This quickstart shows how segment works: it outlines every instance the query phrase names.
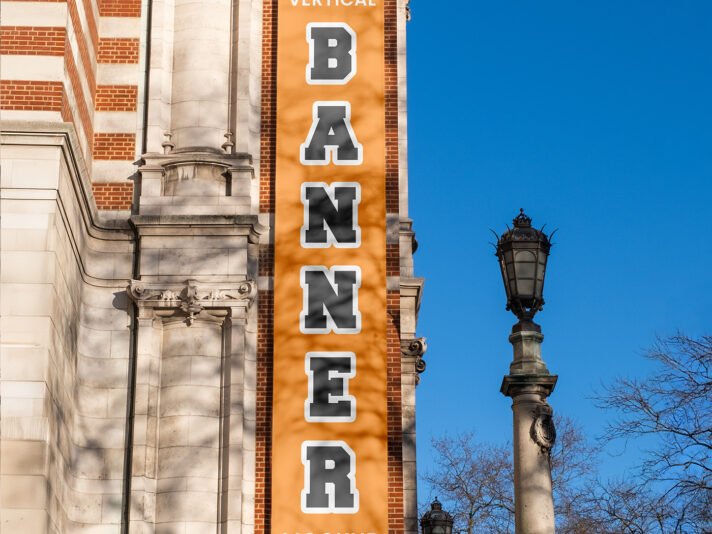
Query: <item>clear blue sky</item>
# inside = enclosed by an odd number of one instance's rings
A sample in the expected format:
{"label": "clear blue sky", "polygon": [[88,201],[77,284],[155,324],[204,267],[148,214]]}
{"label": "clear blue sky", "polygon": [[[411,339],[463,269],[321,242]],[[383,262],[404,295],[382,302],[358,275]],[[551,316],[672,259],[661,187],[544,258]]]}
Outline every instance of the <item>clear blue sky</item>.
{"label": "clear blue sky", "polygon": [[[641,355],[657,335],[668,336],[680,329],[691,335],[711,334],[712,243],[712,2],[705,0],[498,1],[494,2],[412,0],[413,19],[408,26],[410,208],[420,247],[415,257],[417,274],[427,278],[418,334],[428,337],[427,369],[417,390],[418,460],[421,473],[432,465],[431,436],[473,429],[484,440],[505,441],[511,438],[510,401],[498,392],[512,356],[507,337],[515,317],[504,310],[505,298],[488,228],[502,231],[522,206],[537,224],[559,229],[550,260],[545,292],[547,307],[537,317],[545,335],[543,355],[551,371],[560,377],[551,402],[556,411],[576,418],[591,436],[601,435],[607,416],[592,405],[593,391],[617,375],[644,375],[650,368]],[[606,457],[602,471],[609,475],[622,471],[630,457]],[[427,489],[421,482],[419,498],[427,498]]]}

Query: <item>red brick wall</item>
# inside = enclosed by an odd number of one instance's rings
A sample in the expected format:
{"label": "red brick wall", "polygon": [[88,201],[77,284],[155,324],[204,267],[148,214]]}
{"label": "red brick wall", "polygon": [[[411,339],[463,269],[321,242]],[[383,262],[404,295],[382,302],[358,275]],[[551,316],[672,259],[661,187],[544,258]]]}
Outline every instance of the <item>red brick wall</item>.
{"label": "red brick wall", "polygon": [[[387,292],[387,360],[388,416],[387,420],[388,436],[388,460],[389,532],[393,534],[404,532],[403,454],[401,372],[400,327],[400,290],[392,290]],[[384,0],[385,19],[384,38],[385,68],[385,126],[386,148],[386,212],[391,215],[399,215],[399,150],[398,127],[398,73],[397,24],[397,0]],[[386,244],[387,273],[392,276],[398,276],[400,272],[399,244]]]}
{"label": "red brick wall", "polygon": [[[2,80],[0,87],[0,108],[8,110],[47,111],[59,111],[63,121],[75,123],[84,147],[84,156],[90,162],[92,158],[108,160],[123,160],[131,163],[135,158],[135,133],[94,133],[94,111],[137,111],[137,85],[108,85],[96,87],[96,62],[134,64],[139,62],[139,38],[98,38],[97,15],[110,16],[141,17],[141,0],[32,0],[34,1],[67,2],[68,22],[76,38],[69,42],[67,27],[3,26],[0,36],[0,53],[10,55],[64,56],[66,75],[64,82],[48,81]],[[131,203],[133,183],[122,183],[119,191],[112,185],[98,184],[96,199],[100,209],[126,209]]]}
{"label": "red brick wall", "polygon": [[94,158],[98,160],[129,160],[133,158],[135,154],[136,135],[131,133],[96,133],[94,136]]}
{"label": "red brick wall", "polygon": [[[69,78],[68,83],[69,87],[64,89],[66,91],[71,90],[74,96],[81,123],[88,142],[88,154],[84,154],[87,158],[91,158],[93,147],[93,126],[92,115],[87,104],[79,73],[71,51],[69,45],[67,45],[65,55],[65,67]],[[71,122],[75,122],[77,120],[70,111]]]}
{"label": "red brick wall", "polygon": [[94,196],[98,209],[109,210],[127,210],[131,208],[133,196],[133,182],[123,182],[121,183],[92,183],[92,187]]}
{"label": "red brick wall", "polygon": [[274,299],[272,290],[260,291],[258,299],[257,377],[256,384],[256,452],[255,469],[256,473],[255,486],[255,534],[271,534],[270,516],[271,512],[271,462],[272,436],[273,332]]}
{"label": "red brick wall", "polygon": [[[271,534],[271,468],[270,464],[272,432],[273,368],[273,291],[260,292],[258,322],[257,386],[256,435],[255,534]],[[261,93],[260,184],[260,213],[273,213],[275,204],[274,188],[275,166],[276,106],[277,0],[263,0]],[[258,272],[263,276],[273,276],[274,248],[271,244],[260,249]]]}
{"label": "red brick wall", "polygon": [[[95,78],[95,65],[92,61],[89,54],[89,44],[85,36],[78,9],[76,4],[76,0],[68,0],[68,9],[71,23],[77,38],[77,44],[79,57],[81,61],[83,72],[89,88],[89,96],[93,103],[96,83]],[[96,52],[96,40],[92,43],[92,47]],[[89,17],[93,22],[93,18],[90,13]]]}
{"label": "red brick wall", "polygon": [[95,109],[98,111],[136,111],[137,107],[137,86],[133,85],[99,85],[96,91],[96,102]]}
{"label": "red brick wall", "polygon": [[[92,6],[96,4],[96,0],[82,0],[82,2],[92,45],[94,50],[97,50],[98,40],[98,30],[96,22],[95,11]],[[73,3],[77,0],[68,0],[68,3]]]}
{"label": "red brick wall", "polygon": [[387,291],[387,398],[388,414],[387,418],[388,438],[388,504],[389,534],[401,534],[404,530],[403,458],[402,413],[401,375],[400,322],[400,294],[399,290]]}
{"label": "red brick wall", "polygon": [[139,59],[139,39],[135,38],[100,38],[97,57],[98,63],[112,64],[127,64],[138,63]]}
{"label": "red brick wall", "polygon": [[0,54],[17,55],[63,56],[65,49],[66,31],[64,27],[58,27],[2,26],[2,31],[0,34]]}
{"label": "red brick wall", "polygon": [[61,111],[63,102],[63,82],[15,80],[2,80],[0,83],[0,109],[7,110]]}
{"label": "red brick wall", "polygon": [[276,123],[276,93],[277,23],[277,0],[265,0],[263,6],[263,41],[262,45],[261,94],[260,192],[260,212],[269,213],[274,212],[275,201],[274,182]]}
{"label": "red brick wall", "polygon": [[140,17],[141,13],[141,0],[99,0],[99,11],[101,16],[114,17]]}

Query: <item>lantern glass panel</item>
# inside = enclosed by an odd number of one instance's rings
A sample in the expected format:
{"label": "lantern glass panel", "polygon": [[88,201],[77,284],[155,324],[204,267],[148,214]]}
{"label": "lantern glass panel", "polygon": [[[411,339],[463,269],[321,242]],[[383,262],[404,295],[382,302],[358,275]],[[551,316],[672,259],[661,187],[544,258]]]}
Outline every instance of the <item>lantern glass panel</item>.
{"label": "lantern glass panel", "polygon": [[546,256],[540,253],[537,275],[537,295],[539,296],[543,295],[543,290],[545,274],[546,266]]}
{"label": "lantern glass panel", "polygon": [[533,279],[534,277],[536,265],[536,257],[531,251],[521,251],[516,254],[515,261],[515,266],[518,278],[528,278]]}
{"label": "lantern glass panel", "polygon": [[536,273],[536,257],[531,251],[521,251],[516,254],[515,261],[515,266],[517,285],[517,294],[522,297],[526,298],[534,295],[534,281]]}
{"label": "lantern glass panel", "polygon": [[444,526],[434,526],[432,529],[432,533],[435,534],[446,534],[446,530]]}

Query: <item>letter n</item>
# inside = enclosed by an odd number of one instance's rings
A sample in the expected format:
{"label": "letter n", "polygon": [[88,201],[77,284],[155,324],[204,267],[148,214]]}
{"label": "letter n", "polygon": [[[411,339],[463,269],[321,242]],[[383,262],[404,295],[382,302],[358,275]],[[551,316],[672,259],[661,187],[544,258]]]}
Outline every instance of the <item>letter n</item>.
{"label": "letter n", "polygon": [[302,512],[312,514],[356,514],[359,509],[359,493],[355,485],[356,457],[352,449],[344,441],[304,441],[302,445],[301,455],[304,468],[304,488],[301,493],[301,506]]}
{"label": "letter n", "polygon": [[361,230],[358,224],[358,208],[361,198],[360,184],[353,182],[336,182],[331,185],[321,182],[308,182],[301,185],[301,197],[304,207],[304,224],[301,230],[301,245],[306,248],[327,248],[331,246],[338,248],[356,248],[360,246],[361,238]]}
{"label": "letter n", "polygon": [[361,315],[358,309],[358,289],[361,284],[361,269],[357,266],[336,266],[329,269],[322,266],[305,266],[301,268],[300,282],[303,292],[303,309],[300,315],[300,328],[302,333],[309,334],[324,334],[332,332],[343,334],[358,334],[361,330]]}

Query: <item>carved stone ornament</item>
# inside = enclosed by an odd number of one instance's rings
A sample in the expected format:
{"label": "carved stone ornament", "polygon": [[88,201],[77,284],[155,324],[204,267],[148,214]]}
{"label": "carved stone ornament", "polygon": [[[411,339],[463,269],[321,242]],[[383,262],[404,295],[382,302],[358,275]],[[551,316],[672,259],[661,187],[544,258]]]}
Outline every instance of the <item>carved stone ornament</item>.
{"label": "carved stone ornament", "polygon": [[534,419],[531,427],[530,434],[532,439],[540,448],[543,454],[550,454],[556,439],[556,431],[553,419],[553,409],[547,404],[542,404],[537,407],[534,412]]}
{"label": "carved stone ornament", "polygon": [[[409,339],[401,340],[401,351],[404,356],[409,357],[415,357],[415,372],[419,375],[425,371],[426,367],[426,362],[422,357],[427,350],[426,338],[420,337],[422,338]],[[420,382],[420,377],[416,376],[416,385]]]}
{"label": "carved stone ornament", "polygon": [[204,311],[216,316],[225,316],[218,311],[236,307],[248,308],[254,299],[256,292],[256,284],[252,281],[248,280],[229,286],[222,284],[201,283],[194,280],[187,280],[180,286],[167,288],[154,284],[147,284],[139,280],[131,280],[127,289],[128,296],[142,309],[151,309],[161,316],[171,316],[180,310],[185,314],[188,326],[192,325],[197,315]]}

